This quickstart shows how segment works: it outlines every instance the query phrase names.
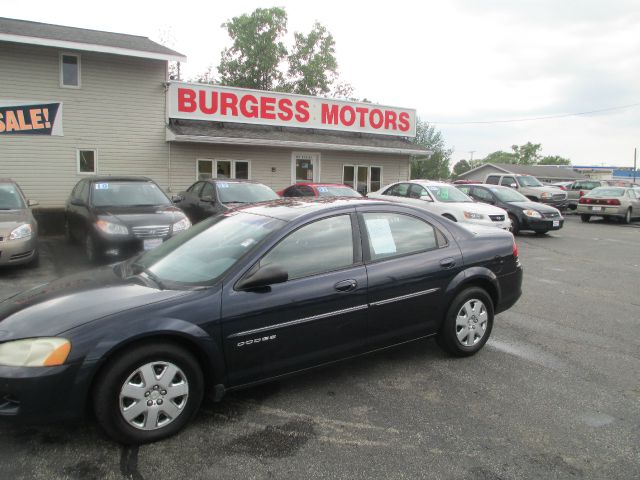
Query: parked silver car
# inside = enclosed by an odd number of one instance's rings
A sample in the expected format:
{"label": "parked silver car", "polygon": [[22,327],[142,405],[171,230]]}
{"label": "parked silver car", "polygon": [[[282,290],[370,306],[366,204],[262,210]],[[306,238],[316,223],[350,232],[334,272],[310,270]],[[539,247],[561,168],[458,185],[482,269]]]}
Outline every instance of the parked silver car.
{"label": "parked silver car", "polygon": [[9,179],[0,179],[0,266],[31,263],[35,264],[38,260],[37,235],[37,223],[29,207],[37,205],[37,202],[28,201],[17,183]]}
{"label": "parked silver car", "polygon": [[567,205],[570,210],[576,210],[580,198],[595,188],[599,187],[606,186],[606,182],[598,180],[578,180],[569,185],[566,189],[568,197],[567,200]]}
{"label": "parked silver car", "polygon": [[581,197],[578,203],[577,209],[577,213],[581,215],[581,220],[588,223],[592,216],[600,216],[606,219],[613,217],[621,218],[623,222],[629,224],[634,217],[640,217],[640,200],[636,189],[627,187],[610,187],[598,187],[592,190],[587,194]]}

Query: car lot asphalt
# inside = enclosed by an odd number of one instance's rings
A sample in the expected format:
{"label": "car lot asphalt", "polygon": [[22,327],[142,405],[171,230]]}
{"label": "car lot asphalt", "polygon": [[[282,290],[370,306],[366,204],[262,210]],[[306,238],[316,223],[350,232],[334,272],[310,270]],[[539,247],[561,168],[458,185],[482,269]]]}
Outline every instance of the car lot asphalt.
{"label": "car lot asphalt", "polygon": [[[525,272],[522,299],[510,310],[497,316],[492,336],[485,348],[474,357],[459,360],[448,357],[429,339],[229,395],[220,403],[205,403],[199,416],[182,434],[157,444],[125,448],[108,441],[93,423],[35,426],[0,425],[0,478],[5,479],[304,479],[308,478],[387,479],[420,478],[447,479],[640,479],[640,222],[628,226],[600,221],[582,224],[577,216],[569,216],[562,230],[545,236],[523,234],[516,238]],[[36,269],[15,268],[0,270],[0,298],[64,274],[88,267],[79,247],[65,244],[62,238],[42,238],[41,266]],[[47,409],[47,398],[42,398],[42,409]]]}

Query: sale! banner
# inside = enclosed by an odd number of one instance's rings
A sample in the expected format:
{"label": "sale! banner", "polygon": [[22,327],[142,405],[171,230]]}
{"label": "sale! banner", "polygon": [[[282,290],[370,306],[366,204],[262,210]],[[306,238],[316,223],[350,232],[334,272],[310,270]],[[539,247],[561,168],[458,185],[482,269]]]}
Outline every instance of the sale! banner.
{"label": "sale! banner", "polygon": [[63,136],[62,119],[62,102],[40,102],[6,101],[0,100],[0,135],[11,135],[18,134],[22,135]]}

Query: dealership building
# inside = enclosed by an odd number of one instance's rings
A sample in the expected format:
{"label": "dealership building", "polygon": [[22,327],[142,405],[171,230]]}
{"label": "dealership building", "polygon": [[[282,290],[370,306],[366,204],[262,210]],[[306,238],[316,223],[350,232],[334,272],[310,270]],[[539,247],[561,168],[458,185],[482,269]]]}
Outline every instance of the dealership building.
{"label": "dealership building", "polygon": [[40,202],[41,213],[61,210],[73,186],[86,175],[144,175],[152,178],[169,193],[177,193],[199,179],[215,177],[252,179],[278,190],[298,181],[349,183],[363,193],[376,190],[382,185],[410,178],[410,158],[430,153],[411,142],[416,126],[415,110],[332,99],[181,82],[168,79],[168,62],[185,62],[185,56],[144,37],[0,18],[0,178],[16,179],[29,198]]}

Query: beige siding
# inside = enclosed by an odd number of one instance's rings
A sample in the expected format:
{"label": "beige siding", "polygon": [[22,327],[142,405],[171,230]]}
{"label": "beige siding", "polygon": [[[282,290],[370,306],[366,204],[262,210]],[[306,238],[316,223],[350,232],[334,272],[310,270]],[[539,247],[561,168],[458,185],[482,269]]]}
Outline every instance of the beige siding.
{"label": "beige siding", "polygon": [[[171,143],[171,174],[170,183],[172,192],[183,190],[196,181],[196,159],[228,160],[250,160],[251,179],[262,182],[275,190],[279,190],[292,184],[292,155],[295,150],[287,149],[201,144]],[[383,170],[382,183],[386,184],[409,178],[409,156],[399,156],[342,152],[327,152],[307,151],[311,153],[320,153],[320,182],[342,183],[342,165],[364,165],[381,166]],[[296,154],[304,151],[295,149]]]}
{"label": "beige siding", "polygon": [[165,140],[165,93],[163,83],[166,78],[166,62],[96,53],[78,52],[81,57],[81,89],[60,88],[59,83],[59,49],[2,43],[0,47],[0,99],[35,101],[63,101],[63,137],[8,136],[0,135],[0,177],[11,177],[20,183],[28,197],[39,201],[42,207],[58,207],[63,205],[74,184],[82,177],[77,171],[76,149],[81,148],[94,148],[98,150],[98,173],[148,175],[165,188],[168,184],[169,147]]}

